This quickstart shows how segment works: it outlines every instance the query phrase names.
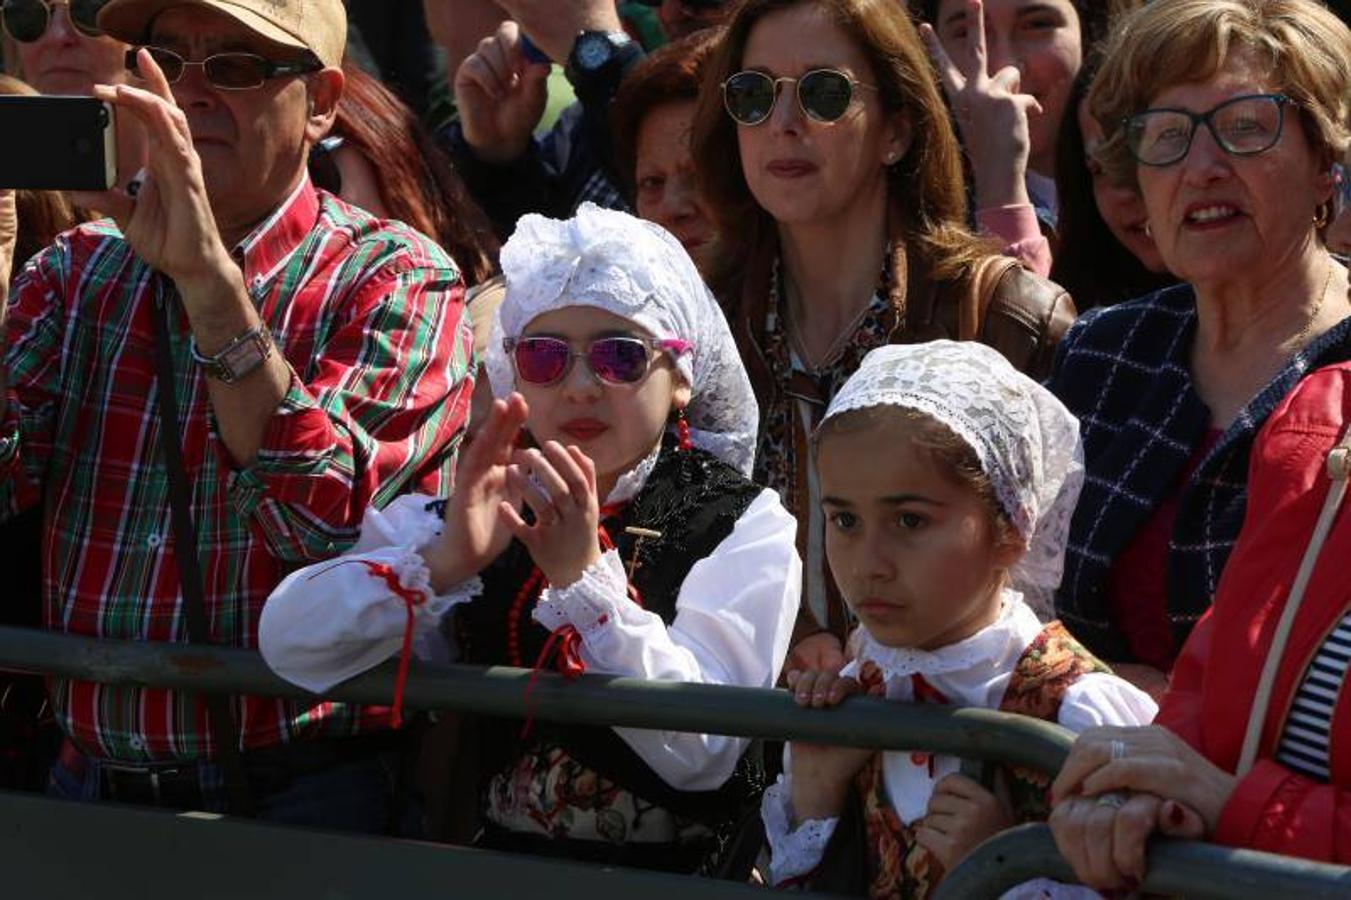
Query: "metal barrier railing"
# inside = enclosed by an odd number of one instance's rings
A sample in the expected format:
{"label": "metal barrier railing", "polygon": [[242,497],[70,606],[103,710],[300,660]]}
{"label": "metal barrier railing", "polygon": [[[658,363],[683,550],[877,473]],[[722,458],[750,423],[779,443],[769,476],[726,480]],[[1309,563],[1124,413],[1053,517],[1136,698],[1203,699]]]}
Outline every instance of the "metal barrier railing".
{"label": "metal barrier railing", "polygon": [[[1234,898],[1298,898],[1302,900],[1344,900],[1351,895],[1351,868],[1259,852],[1193,842],[1157,840],[1150,843],[1147,874],[1140,890],[1146,893],[1206,900],[1230,900]],[[1009,829],[981,844],[941,881],[931,900],[968,900],[972,898],[997,897],[1014,886],[1038,877],[1074,882],[1073,872],[1059,853],[1047,825],[1031,824]]]}
{"label": "metal barrier railing", "polygon": [[695,892],[700,900],[753,900],[764,892],[748,885],[705,879],[693,886],[689,876],[512,855],[455,846],[280,826],[197,813],[180,814],[126,806],[69,803],[32,795],[0,793],[0,895],[13,900],[240,900],[386,900],[569,900],[573,898],[640,897],[644,900],[688,900]]}
{"label": "metal barrier railing", "polygon": [[[414,665],[404,694],[408,708],[453,710],[588,724],[797,740],[896,750],[913,749],[1022,766],[1050,774],[1058,771],[1073,741],[1072,733],[1051,723],[985,709],[950,709],[889,703],[878,698],[856,697],[829,711],[800,709],[785,691],[674,683],[594,675],[568,682],[557,675],[512,668]],[[0,668],[118,684],[314,699],[313,695],[275,676],[255,652],[229,648],[100,640],[41,631],[0,627]],[[1159,841],[1151,845],[1148,890],[1204,898],[1351,897],[1351,869],[1191,842]],[[990,839],[945,877],[934,900],[997,897],[1004,889],[1038,876],[1073,881],[1072,873],[1057,852],[1045,826],[1023,826]],[[393,694],[395,675],[390,663],[326,691],[324,699],[362,704],[387,705]],[[0,861],[4,858],[5,832],[12,827],[12,817],[0,816]],[[558,886],[545,869],[533,870],[534,884]],[[505,890],[499,882],[495,891],[462,896],[497,896]],[[651,881],[654,899],[665,895],[666,889]],[[408,843],[385,840],[392,847]]]}
{"label": "metal barrier railing", "polygon": [[[860,696],[830,711],[800,709],[785,691],[655,681],[588,674],[572,682],[552,673],[500,667],[413,665],[403,698],[407,708],[454,710],[589,724],[808,741],[884,749],[920,749],[967,758],[1009,763],[1048,773],[1058,771],[1074,739],[1070,731],[1048,722],[981,709],[951,709],[896,704]],[[0,668],[41,673],[106,683],[309,699],[316,697],[276,676],[255,652],[231,648],[102,640],[27,629],[0,628]],[[326,691],[324,699],[370,705],[389,704],[394,688],[394,667],[390,663]]]}

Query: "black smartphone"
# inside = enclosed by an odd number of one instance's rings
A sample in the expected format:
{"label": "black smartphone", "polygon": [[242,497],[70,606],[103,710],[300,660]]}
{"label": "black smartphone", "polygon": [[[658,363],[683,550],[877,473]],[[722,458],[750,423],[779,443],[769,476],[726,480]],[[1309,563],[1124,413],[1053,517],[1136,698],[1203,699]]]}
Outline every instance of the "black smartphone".
{"label": "black smartphone", "polygon": [[97,191],[110,189],[115,183],[117,170],[114,112],[109,104],[91,97],[0,95],[0,188]]}

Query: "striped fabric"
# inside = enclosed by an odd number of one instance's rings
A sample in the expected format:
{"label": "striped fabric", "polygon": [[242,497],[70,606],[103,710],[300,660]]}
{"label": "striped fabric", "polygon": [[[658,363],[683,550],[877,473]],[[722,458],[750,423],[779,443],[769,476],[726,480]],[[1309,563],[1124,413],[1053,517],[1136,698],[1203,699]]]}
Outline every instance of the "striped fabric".
{"label": "striped fabric", "polygon": [[[7,355],[9,402],[0,432],[0,517],[43,503],[43,578],[46,627],[83,636],[178,643],[187,640],[169,512],[167,475],[160,451],[152,302],[167,303],[186,468],[192,487],[208,614],[215,643],[254,647],[259,614],[271,589],[292,569],[342,551],[355,540],[364,507],[384,504],[406,489],[442,493],[468,411],[472,338],[461,322],[463,292],[453,263],[433,242],[401,225],[383,223],[314,190],[306,180],[235,252],[248,291],[294,373],[289,391],[265,432],[259,458],[246,468],[236,465],[216,430],[204,375],[191,359],[189,327],[173,283],[141,261],[107,220],[71,231],[29,262],[11,290]],[[54,679],[50,688],[57,718],[88,755],[132,761],[195,759],[212,755],[204,708],[188,695]],[[262,698],[234,698],[244,744],[253,747],[297,738],[351,733],[389,720],[331,704],[297,704]]]}
{"label": "striped fabric", "polygon": [[1276,754],[1277,761],[1298,774],[1326,783],[1330,776],[1329,755],[1331,723],[1336,703],[1351,662],[1351,612],[1348,612],[1329,635],[1314,657],[1295,695]]}
{"label": "striped fabric", "polygon": [[[1118,557],[1176,484],[1210,426],[1210,411],[1192,384],[1189,365],[1197,319],[1194,290],[1184,283],[1120,305],[1085,312],[1061,341],[1048,386],[1079,419],[1084,445],[1086,478],[1072,522],[1062,582],[1056,598],[1057,615],[1095,655],[1110,661],[1134,662],[1123,635],[1113,621],[1107,582]],[[1176,648],[1182,646],[1195,623],[1208,608],[1246,512],[1248,458],[1257,432],[1290,389],[1311,369],[1351,358],[1351,320],[1350,316],[1300,350],[1272,380],[1253,397],[1188,479],[1182,491],[1167,561],[1167,612]]]}

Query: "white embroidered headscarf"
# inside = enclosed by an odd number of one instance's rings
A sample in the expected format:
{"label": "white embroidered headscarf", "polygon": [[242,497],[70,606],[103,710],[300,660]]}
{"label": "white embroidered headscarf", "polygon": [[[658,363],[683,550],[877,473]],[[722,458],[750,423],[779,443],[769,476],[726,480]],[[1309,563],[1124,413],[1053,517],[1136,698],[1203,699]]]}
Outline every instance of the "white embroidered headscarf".
{"label": "white embroidered headscarf", "polygon": [[1061,579],[1070,523],[1084,478],[1083,454],[1078,421],[1049,390],[1015,369],[1000,353],[980,343],[941,340],[922,344],[887,346],[871,351],[831,402],[822,423],[849,410],[890,405],[920,412],[946,426],[974,450],[1003,510],[1028,547],[1009,575],[1014,589],[1022,592],[1035,611],[1044,616],[1052,611],[1053,595]]}
{"label": "white embroidered headscarf", "polygon": [[692,442],[749,476],[753,462],[759,415],[754,393],[723,313],[681,244],[662,227],[626,214],[584,202],[573,219],[561,221],[534,214],[523,216],[499,255],[506,282],[506,296],[496,313],[485,364],[495,397],[506,397],[514,388],[514,370],[503,345],[506,339],[519,337],[530,322],[543,313],[571,305],[601,308],[634,322],[659,340],[687,340],[693,349],[676,357],[676,366],[691,388],[691,399],[685,410]]}

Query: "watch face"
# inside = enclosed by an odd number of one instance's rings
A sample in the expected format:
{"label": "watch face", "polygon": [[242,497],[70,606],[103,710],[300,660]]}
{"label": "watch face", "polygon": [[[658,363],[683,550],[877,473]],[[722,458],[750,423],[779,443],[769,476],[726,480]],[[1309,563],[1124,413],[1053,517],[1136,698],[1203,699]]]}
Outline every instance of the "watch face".
{"label": "watch face", "polygon": [[585,69],[592,70],[599,68],[610,58],[612,51],[612,45],[603,34],[591,33],[582,36],[579,40],[576,48],[578,65]]}

